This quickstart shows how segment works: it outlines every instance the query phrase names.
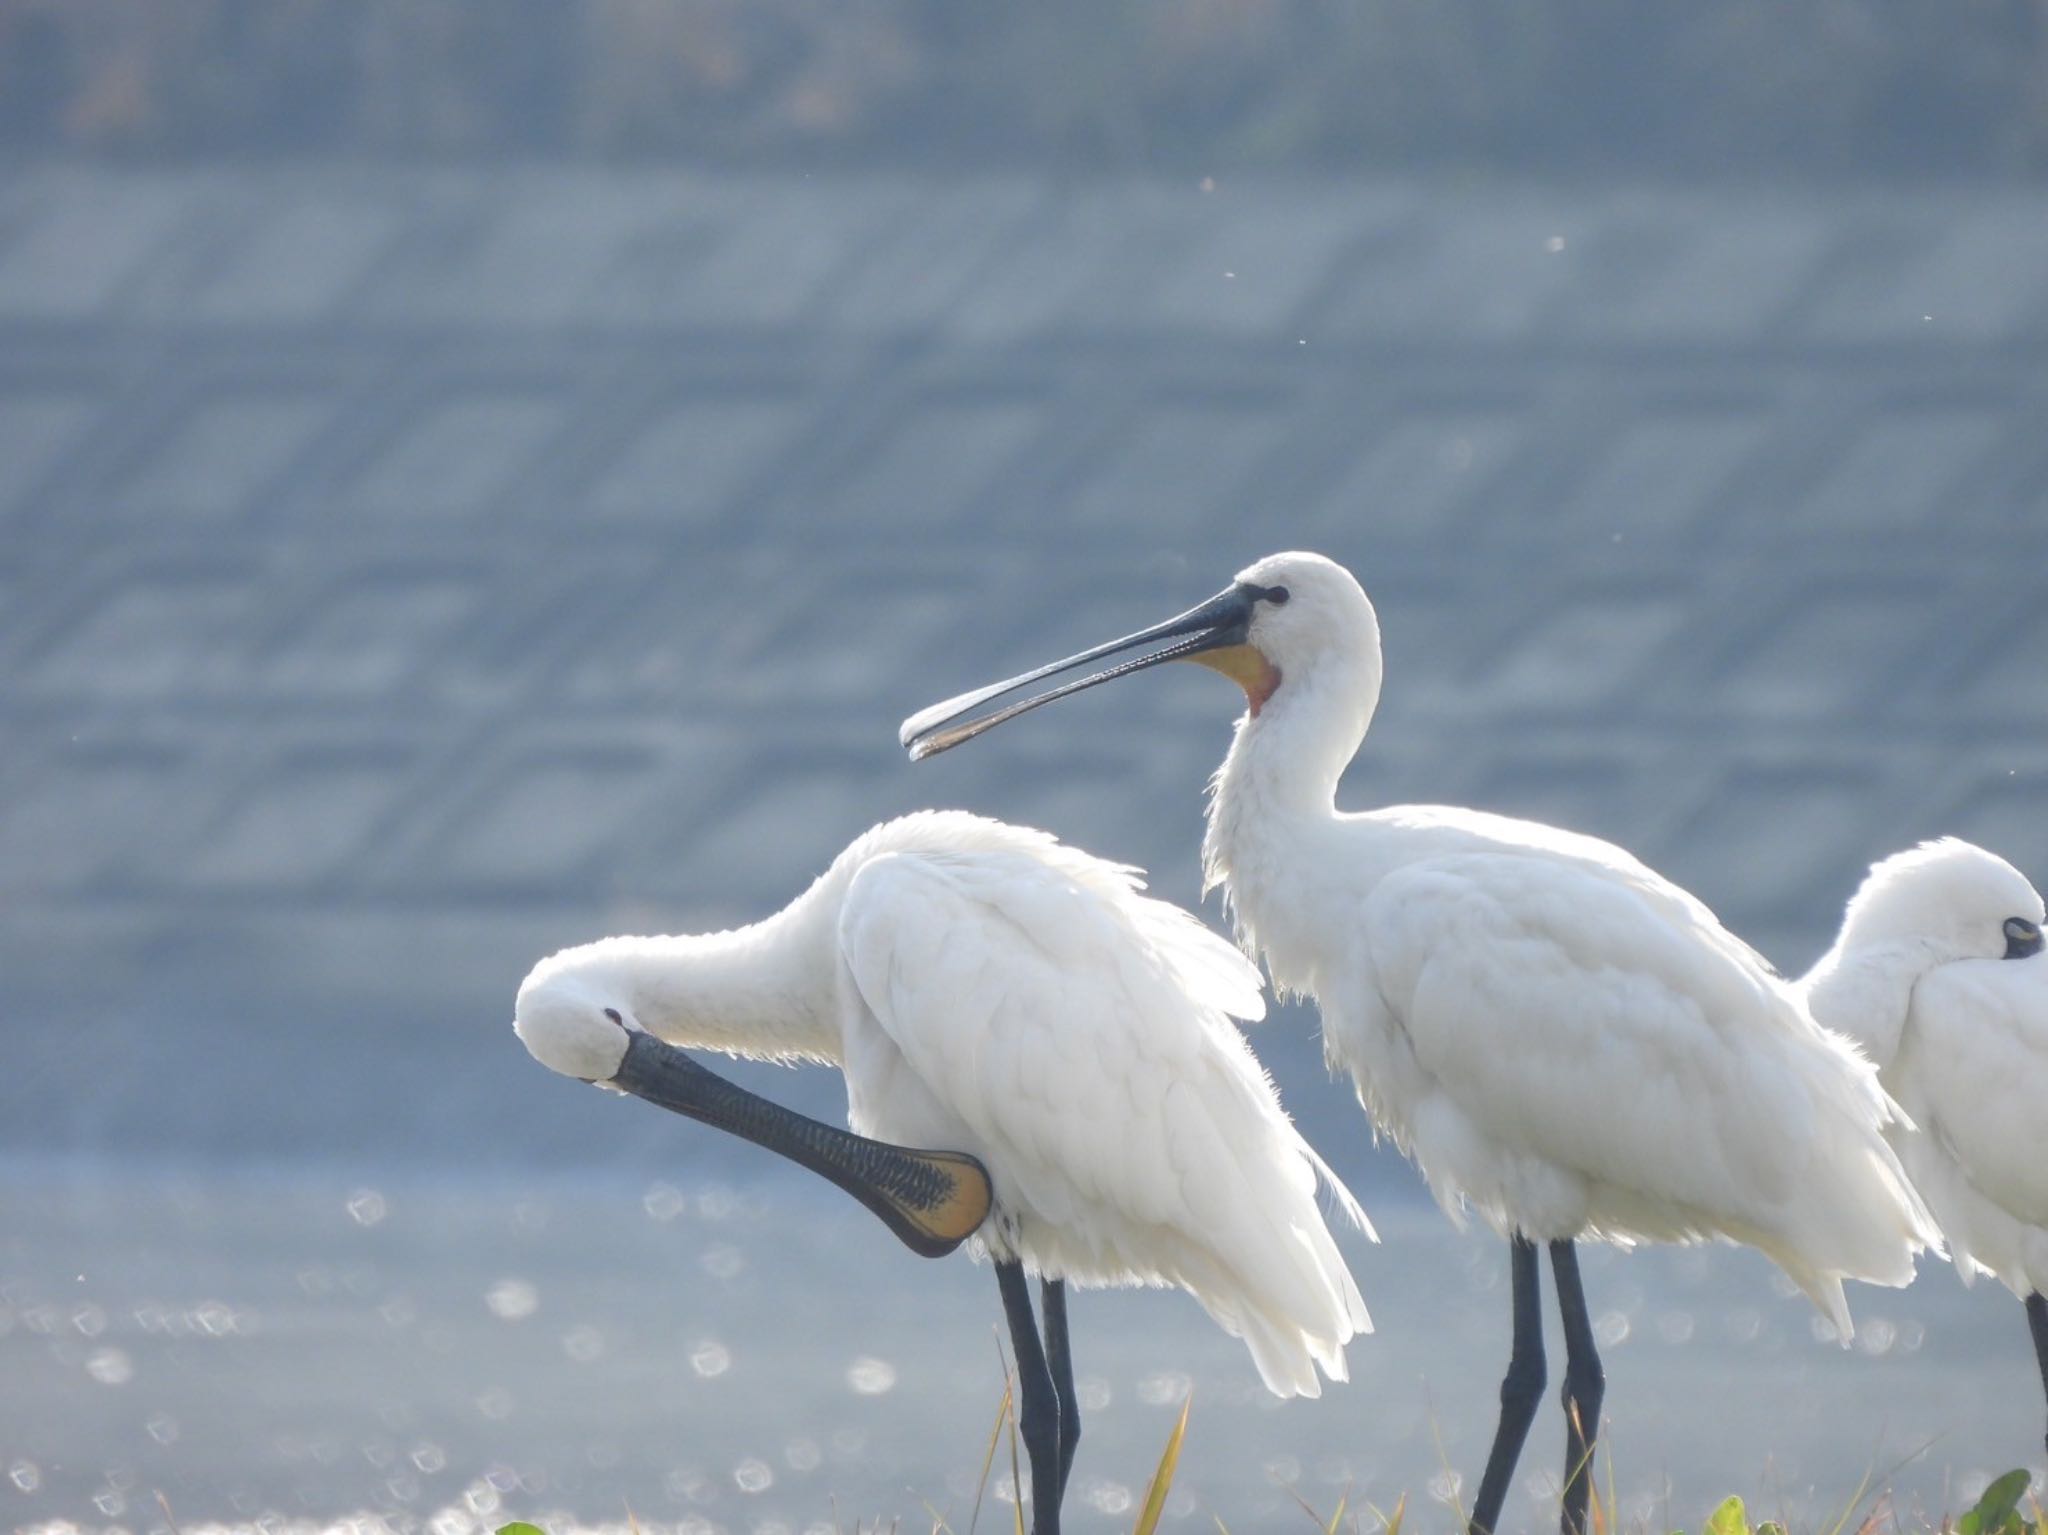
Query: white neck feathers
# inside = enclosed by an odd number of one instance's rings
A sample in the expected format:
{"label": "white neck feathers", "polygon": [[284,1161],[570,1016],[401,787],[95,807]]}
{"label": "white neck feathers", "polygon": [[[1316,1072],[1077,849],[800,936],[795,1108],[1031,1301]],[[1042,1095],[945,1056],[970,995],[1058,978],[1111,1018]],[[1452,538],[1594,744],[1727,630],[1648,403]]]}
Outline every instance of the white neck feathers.
{"label": "white neck feathers", "polygon": [[1283,674],[1281,684],[1257,716],[1240,717],[1229,752],[1212,780],[1202,855],[1205,891],[1222,885],[1239,942],[1250,952],[1264,952],[1277,983],[1293,991],[1304,986],[1298,957],[1274,951],[1270,939],[1303,927],[1299,905],[1302,849],[1317,846],[1317,830],[1336,817],[1335,794],[1340,777],[1362,742],[1379,696],[1379,660],[1376,646],[1343,665],[1341,657],[1325,656],[1325,665],[1300,668],[1300,675]]}
{"label": "white neck feathers", "polygon": [[771,918],[746,927],[711,934],[615,937],[563,951],[537,967],[526,988],[557,987],[578,992],[596,1006],[616,1008],[631,1022],[676,1045],[759,1059],[837,1063],[842,1053],[835,1006],[837,975],[831,925],[831,903],[814,900],[815,890]]}
{"label": "white neck feathers", "polygon": [[1932,939],[1901,938],[1853,946],[1839,940],[1800,983],[1814,1021],[1857,1042],[1881,1070],[1889,1064],[1899,1049],[1914,989],[1921,976],[1948,957]]}
{"label": "white neck feathers", "polygon": [[1256,717],[1249,713],[1238,720],[1230,749],[1213,779],[1204,854],[1206,882],[1212,887],[1229,879],[1240,857],[1251,852],[1267,829],[1287,820],[1326,819],[1335,814],[1335,791],[1342,773],[1360,747],[1379,698],[1379,669],[1377,651],[1353,658],[1324,657],[1324,664],[1302,667],[1298,676],[1283,670],[1281,683]]}

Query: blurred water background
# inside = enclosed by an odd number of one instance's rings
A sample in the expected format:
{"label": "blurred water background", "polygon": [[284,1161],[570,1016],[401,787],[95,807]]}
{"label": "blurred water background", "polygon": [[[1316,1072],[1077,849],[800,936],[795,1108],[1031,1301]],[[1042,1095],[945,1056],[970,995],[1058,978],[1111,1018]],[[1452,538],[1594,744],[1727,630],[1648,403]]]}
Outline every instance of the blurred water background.
{"label": "blurred water background", "polygon": [[[0,0],[0,1490],[0,1522],[141,1531],[181,1524],[365,1518],[452,1535],[514,1514],[761,1532],[965,1513],[1000,1389],[988,1273],[906,1258],[864,1214],[709,1133],[548,1077],[508,1033],[512,991],[534,957],[606,931],[724,926],[778,906],[871,821],[929,803],[998,813],[1149,868],[1162,895],[1194,903],[1202,783],[1226,741],[1231,695],[1199,673],[1102,692],[913,772],[893,728],[930,699],[1179,610],[1269,549],[1311,546],[1357,569],[1382,609],[1390,685],[1347,802],[1441,799],[1554,820],[1618,840],[1692,888],[1789,971],[1817,955],[1864,864],[1923,835],[1969,835],[2048,879],[2048,605],[2048,15],[2038,3],[1402,4],[922,5]],[[1175,1521],[1282,1529],[1343,1495],[1433,1504],[1484,1453],[1507,1336],[1503,1253],[1447,1225],[1321,1070],[1311,1014],[1285,1008],[1255,1036],[1304,1127],[1372,1206],[1388,1242],[1352,1248],[1382,1333],[1353,1348],[1354,1385],[1313,1404],[1267,1404],[1242,1354],[1180,1296],[1083,1296],[1073,1313],[1088,1417],[1070,1523],[1122,1528],[1185,1390],[1197,1396]],[[1587,1276],[1608,1352],[1617,1493],[1646,1520],[1688,1522],[1732,1486],[1826,1513],[1894,1463],[1901,1507],[1946,1508],[1993,1470],[2040,1460],[2040,1400],[2017,1304],[1940,1269],[1908,1293],[1862,1292],[1858,1348],[1827,1346],[1760,1259],[1726,1251],[1592,1259]],[[1540,1528],[1557,1463],[1555,1407],[1538,1423],[1515,1507]],[[844,1111],[833,1075],[736,1071],[811,1113]]]}

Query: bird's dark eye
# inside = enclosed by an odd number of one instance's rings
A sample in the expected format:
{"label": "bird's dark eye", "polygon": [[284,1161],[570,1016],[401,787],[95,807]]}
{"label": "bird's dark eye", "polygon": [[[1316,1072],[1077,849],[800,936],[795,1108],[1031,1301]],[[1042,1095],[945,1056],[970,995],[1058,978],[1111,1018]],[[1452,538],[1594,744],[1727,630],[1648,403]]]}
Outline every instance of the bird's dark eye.
{"label": "bird's dark eye", "polygon": [[1283,605],[1289,601],[1290,593],[1286,587],[1271,587],[1266,589],[1263,595],[1266,600],[1274,605]]}
{"label": "bird's dark eye", "polygon": [[618,1010],[607,1007],[604,1011],[605,1016],[616,1025],[623,1027],[623,1018]]}
{"label": "bird's dark eye", "polygon": [[2041,927],[2029,919],[2014,917],[2006,920],[2003,925],[2003,931],[2008,943],[2004,957],[2009,959],[2026,957],[2042,952],[2044,942]]}

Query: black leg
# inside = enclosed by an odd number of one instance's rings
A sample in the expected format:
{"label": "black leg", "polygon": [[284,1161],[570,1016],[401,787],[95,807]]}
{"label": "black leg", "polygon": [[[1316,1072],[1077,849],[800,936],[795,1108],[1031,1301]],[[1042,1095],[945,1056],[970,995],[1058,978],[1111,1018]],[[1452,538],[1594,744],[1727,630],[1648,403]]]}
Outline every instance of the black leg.
{"label": "black leg", "polygon": [[1513,1331],[1510,1362],[1500,1389],[1501,1409],[1493,1445],[1483,1474],[1470,1525],[1472,1535],[1492,1535],[1521,1450],[1538,1407],[1545,1382],[1538,1254],[1534,1242],[1517,1234],[1511,1241],[1511,1268]]}
{"label": "black leg", "polygon": [[2044,1395],[2048,1395],[2048,1302],[2039,1291],[2028,1294],[2025,1303],[2025,1307],[2034,1346],[2043,1382]]}
{"label": "black leg", "polygon": [[1018,1423],[1031,1467],[1032,1535],[1058,1535],[1060,1500],[1059,1405],[1033,1313],[1027,1284],[1020,1263],[1006,1259],[994,1265],[1011,1331],[1018,1382]]}
{"label": "black leg", "polygon": [[1594,1449],[1598,1435],[1605,1380],[1586,1306],[1573,1242],[1552,1241],[1550,1247],[1566,1346],[1563,1400],[1568,1432],[1566,1470],[1561,1529],[1564,1535],[1584,1535],[1592,1480]]}
{"label": "black leg", "polygon": [[1047,1360],[1059,1409],[1059,1480],[1055,1501],[1062,1502],[1081,1433],[1080,1417],[1069,1344],[1065,1286],[1063,1280],[1043,1280],[1041,1286],[1041,1304]]}

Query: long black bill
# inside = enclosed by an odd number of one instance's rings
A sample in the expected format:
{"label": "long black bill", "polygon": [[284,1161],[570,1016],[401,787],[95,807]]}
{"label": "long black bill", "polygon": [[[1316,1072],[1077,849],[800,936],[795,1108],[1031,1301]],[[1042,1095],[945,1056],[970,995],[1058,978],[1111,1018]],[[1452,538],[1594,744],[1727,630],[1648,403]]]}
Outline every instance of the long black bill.
{"label": "long black bill", "polygon": [[939,1257],[951,1252],[977,1230],[989,1213],[992,1196],[986,1169],[975,1157],[962,1153],[907,1149],[865,1138],[806,1117],[754,1095],[699,1065],[681,1050],[643,1031],[634,1031],[611,1086],[759,1145],[827,1178],[872,1210],[905,1244],[922,1257]]}
{"label": "long black bill", "polygon": [[[1236,584],[1203,603],[1167,621],[1012,678],[956,696],[913,715],[900,726],[899,739],[914,761],[943,752],[1036,707],[1166,661],[1178,660],[1246,642],[1256,597],[1252,589]],[[1005,695],[1077,667],[1159,641],[1169,642],[1159,649],[1021,699],[979,717],[973,712]]]}

